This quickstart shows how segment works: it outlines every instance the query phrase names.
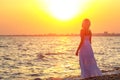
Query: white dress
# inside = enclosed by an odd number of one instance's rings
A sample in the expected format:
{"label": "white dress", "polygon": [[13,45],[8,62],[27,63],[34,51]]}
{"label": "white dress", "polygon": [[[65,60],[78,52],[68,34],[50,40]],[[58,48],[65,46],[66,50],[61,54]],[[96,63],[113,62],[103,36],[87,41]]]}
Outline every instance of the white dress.
{"label": "white dress", "polygon": [[81,77],[84,78],[92,77],[97,76],[101,76],[102,74],[100,70],[97,66],[96,60],[95,60],[92,48],[89,40],[89,36],[85,36],[84,42],[83,43],[80,49],[79,54],[79,61],[81,69]]}

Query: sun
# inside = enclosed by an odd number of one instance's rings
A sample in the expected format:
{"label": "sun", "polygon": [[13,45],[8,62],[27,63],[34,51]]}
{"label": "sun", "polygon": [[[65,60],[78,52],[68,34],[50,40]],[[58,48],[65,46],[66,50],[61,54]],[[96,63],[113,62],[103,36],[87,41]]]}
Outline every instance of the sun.
{"label": "sun", "polygon": [[45,7],[48,13],[51,13],[49,14],[55,18],[59,19],[60,20],[69,20],[73,18],[77,15],[81,13],[85,10],[85,6],[88,2],[89,1],[91,0],[44,0],[43,2],[45,3],[43,4],[47,6]]}

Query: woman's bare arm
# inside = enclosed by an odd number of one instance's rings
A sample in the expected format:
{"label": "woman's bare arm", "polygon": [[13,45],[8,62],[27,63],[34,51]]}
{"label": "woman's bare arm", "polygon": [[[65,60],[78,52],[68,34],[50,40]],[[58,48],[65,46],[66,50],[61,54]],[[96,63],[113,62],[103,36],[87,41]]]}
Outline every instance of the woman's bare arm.
{"label": "woman's bare arm", "polygon": [[76,52],[76,56],[78,56],[78,53],[83,43],[84,39],[84,34],[82,33],[84,33],[82,29],[80,35],[81,33],[81,40],[78,47]]}

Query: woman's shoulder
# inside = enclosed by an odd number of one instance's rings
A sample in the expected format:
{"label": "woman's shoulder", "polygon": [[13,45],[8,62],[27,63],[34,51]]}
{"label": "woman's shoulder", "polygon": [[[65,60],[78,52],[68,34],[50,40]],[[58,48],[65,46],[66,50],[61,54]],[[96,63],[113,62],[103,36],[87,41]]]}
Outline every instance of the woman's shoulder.
{"label": "woman's shoulder", "polygon": [[90,29],[86,32],[84,29],[81,29],[80,34],[83,35],[92,35],[92,33]]}
{"label": "woman's shoulder", "polygon": [[85,32],[84,31],[82,28],[80,31],[81,34]]}

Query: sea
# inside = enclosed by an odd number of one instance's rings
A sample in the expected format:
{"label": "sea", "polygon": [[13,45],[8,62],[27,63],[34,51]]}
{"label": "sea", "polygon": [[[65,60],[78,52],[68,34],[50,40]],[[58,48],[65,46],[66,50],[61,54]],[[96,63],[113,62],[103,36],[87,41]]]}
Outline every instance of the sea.
{"label": "sea", "polygon": [[[75,53],[80,42],[80,37],[78,36],[0,36],[0,80],[34,80],[35,78],[46,79],[52,77],[57,77],[62,78],[71,76],[75,76],[80,75],[81,71],[80,72],[79,60],[78,56],[75,56]],[[109,71],[113,70],[117,67],[120,67],[120,36],[93,36],[92,39],[92,45],[91,43],[94,53],[94,54],[97,64],[101,71]]]}

